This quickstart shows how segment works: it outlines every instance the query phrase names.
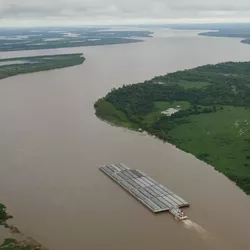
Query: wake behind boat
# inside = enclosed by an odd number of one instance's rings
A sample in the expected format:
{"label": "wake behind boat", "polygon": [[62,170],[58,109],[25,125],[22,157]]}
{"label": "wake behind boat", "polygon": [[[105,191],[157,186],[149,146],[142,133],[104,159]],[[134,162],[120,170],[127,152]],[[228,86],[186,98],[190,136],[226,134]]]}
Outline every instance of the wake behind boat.
{"label": "wake behind boat", "polygon": [[100,166],[100,170],[108,176],[135,198],[140,202],[145,205],[148,209],[154,213],[169,211],[176,219],[180,220],[184,220],[188,218],[186,214],[180,208],[189,206],[189,203],[182,198],[176,194],[141,171],[131,169],[124,164],[120,163],[121,164],[115,164]]}

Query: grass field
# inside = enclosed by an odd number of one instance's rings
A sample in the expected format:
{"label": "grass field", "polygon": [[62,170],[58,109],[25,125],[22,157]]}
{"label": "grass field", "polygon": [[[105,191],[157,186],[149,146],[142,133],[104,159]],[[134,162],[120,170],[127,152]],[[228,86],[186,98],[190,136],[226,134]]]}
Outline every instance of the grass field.
{"label": "grass field", "polygon": [[176,102],[154,102],[154,108],[153,112],[152,112],[144,117],[145,121],[150,124],[151,123],[153,122],[162,115],[161,112],[164,111],[168,110],[170,108],[176,108],[182,110],[188,109],[190,107],[190,103],[188,102],[182,101]]}
{"label": "grass field", "polygon": [[215,113],[195,115],[189,117],[190,122],[185,124],[180,125],[169,131],[168,133],[173,139],[176,145],[183,150],[190,153],[216,167],[217,170],[229,175],[235,176],[235,178],[250,177],[250,110],[242,107],[235,107],[225,106],[222,110]]}
{"label": "grass field", "polygon": [[194,88],[201,89],[208,86],[209,85],[211,84],[208,82],[194,81],[196,82],[192,81],[189,81],[181,80],[178,82],[178,86],[179,85],[186,89]]}

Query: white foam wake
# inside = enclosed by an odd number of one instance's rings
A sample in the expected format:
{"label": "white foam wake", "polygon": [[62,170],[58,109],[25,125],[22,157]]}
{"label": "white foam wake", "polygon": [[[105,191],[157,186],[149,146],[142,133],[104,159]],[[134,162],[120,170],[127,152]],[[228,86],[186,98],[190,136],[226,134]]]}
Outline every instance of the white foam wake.
{"label": "white foam wake", "polygon": [[205,239],[208,238],[208,232],[201,226],[194,222],[188,219],[186,220],[181,221],[183,222],[185,227],[189,229],[192,229],[198,232],[202,237],[203,238]]}

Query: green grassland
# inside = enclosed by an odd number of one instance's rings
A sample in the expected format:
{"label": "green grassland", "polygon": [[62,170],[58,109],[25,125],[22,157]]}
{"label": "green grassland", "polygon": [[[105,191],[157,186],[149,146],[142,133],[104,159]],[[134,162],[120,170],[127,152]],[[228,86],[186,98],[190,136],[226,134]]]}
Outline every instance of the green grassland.
{"label": "green grassland", "polygon": [[[179,148],[194,155],[198,158],[210,164],[217,170],[224,174],[233,181],[248,194],[250,194],[250,101],[250,62],[235,63],[230,62],[214,65],[207,65],[190,70],[180,71],[157,77],[143,83],[134,84],[114,89],[103,98],[97,101],[95,105],[97,116],[116,125],[123,126],[128,128],[144,130],[164,141],[170,142]],[[178,112],[170,116],[162,113],[170,108],[178,109]]]}
{"label": "green grassland", "polygon": [[[0,79],[6,78],[12,76],[18,75],[19,74],[32,73],[41,71],[45,71],[55,69],[63,68],[72,66],[79,65],[83,63],[85,59],[82,55],[82,54],[77,53],[79,54],[73,54],[51,55],[46,56],[24,57],[18,58],[4,59],[0,60],[0,63],[6,63],[6,65],[0,65]],[[10,62],[13,64],[8,64],[8,62]],[[24,63],[19,63],[21,61]],[[13,62],[17,62],[16,64]]]}
{"label": "green grassland", "polygon": [[168,132],[170,137],[172,137],[175,145],[181,149],[194,155],[198,158],[207,162],[215,166],[217,170],[229,176],[232,180],[237,181],[240,186],[244,186],[246,191],[250,189],[250,184],[249,180],[250,174],[250,110],[243,107],[224,106],[223,109],[214,113],[195,115],[191,115],[189,118],[189,122],[181,125],[177,126]]}
{"label": "green grassland", "polygon": [[188,109],[190,107],[190,103],[188,102],[182,101],[170,102],[166,102],[160,101],[158,102],[154,102],[154,107],[151,113],[150,113],[144,117],[144,120],[149,124],[151,124],[160,117],[162,116],[162,113],[160,113],[169,109],[169,108],[173,108],[177,109],[184,110]]}
{"label": "green grassland", "polygon": [[196,81],[198,82],[190,81],[180,80],[177,84],[181,86],[186,89],[195,88],[196,88],[200,89],[208,86],[209,85],[211,84],[208,82]]}

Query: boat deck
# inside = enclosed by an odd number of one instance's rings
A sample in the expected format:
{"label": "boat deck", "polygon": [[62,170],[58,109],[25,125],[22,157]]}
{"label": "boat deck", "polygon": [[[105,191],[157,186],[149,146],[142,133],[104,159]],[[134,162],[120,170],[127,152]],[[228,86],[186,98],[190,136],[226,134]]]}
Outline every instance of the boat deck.
{"label": "boat deck", "polygon": [[129,168],[123,164],[114,164],[110,165],[102,166],[101,165],[100,170],[108,176],[123,188],[127,191],[134,197],[143,204],[151,211],[154,213],[158,213],[160,212],[167,211],[172,208],[176,207],[180,208],[189,206],[188,202],[183,199],[176,194],[171,191],[167,188],[151,178],[144,173],[139,170],[134,170]]}

